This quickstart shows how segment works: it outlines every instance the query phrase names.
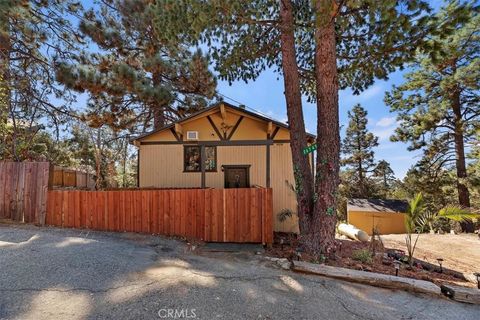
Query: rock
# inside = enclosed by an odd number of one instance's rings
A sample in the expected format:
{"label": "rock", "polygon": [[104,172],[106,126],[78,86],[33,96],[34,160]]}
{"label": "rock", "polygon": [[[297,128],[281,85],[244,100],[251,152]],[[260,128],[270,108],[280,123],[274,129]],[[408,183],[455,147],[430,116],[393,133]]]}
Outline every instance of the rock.
{"label": "rock", "polygon": [[281,259],[283,258],[272,257],[266,256],[264,258],[267,260],[274,262],[276,262],[280,260]]}
{"label": "rock", "polygon": [[284,262],[277,261],[277,263],[282,269],[286,270],[290,270],[292,265],[292,262],[291,262],[287,260],[288,261]]}

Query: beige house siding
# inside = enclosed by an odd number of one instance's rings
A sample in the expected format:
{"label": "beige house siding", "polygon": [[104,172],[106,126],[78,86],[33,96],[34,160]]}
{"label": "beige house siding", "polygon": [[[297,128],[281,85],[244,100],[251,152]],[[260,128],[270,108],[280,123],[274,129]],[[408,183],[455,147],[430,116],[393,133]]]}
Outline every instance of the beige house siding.
{"label": "beige house siding", "polygon": [[298,217],[295,215],[283,222],[279,221],[277,216],[280,211],[284,209],[289,209],[296,213],[296,198],[295,194],[287,184],[287,181],[294,186],[294,178],[291,151],[289,143],[284,143],[282,144],[275,144],[271,146],[271,186],[273,190],[273,203],[274,225],[274,230],[284,232],[298,232]]}
{"label": "beige house siding", "polygon": [[[245,116],[242,120],[231,138],[232,141],[245,140],[266,140],[267,136],[266,132],[267,126],[265,122]],[[220,139],[211,125],[206,116],[192,119],[185,123],[182,123],[181,128],[185,136],[187,131],[197,131],[199,136],[199,141],[219,141]],[[240,117],[237,113],[229,112],[224,124],[219,113],[215,113],[209,114],[212,121],[219,130],[221,134],[225,134],[229,135]],[[175,141],[176,139],[171,130],[167,130],[158,132],[141,139],[144,142],[167,141]],[[288,140],[291,138],[288,130],[280,127],[275,137],[276,140]],[[188,141],[183,142],[188,143]]]}
{"label": "beige house siding", "polygon": [[171,188],[175,187],[182,188],[186,188],[199,187],[201,182],[201,177],[199,173],[183,173],[183,145],[141,145],[139,153],[140,157],[139,163],[140,167],[139,174],[140,174],[139,187],[152,187]]}
{"label": "beige house siding", "polygon": [[[185,188],[201,187],[201,173],[183,173],[183,155],[184,145],[140,145],[140,188],[157,187],[170,188],[174,187]],[[273,196],[274,230],[285,232],[298,232],[297,217],[290,218],[283,222],[278,222],[277,213],[286,208],[296,211],[295,193],[287,186],[286,181],[293,183],[293,173],[290,147],[288,143],[271,145],[271,186],[273,190]],[[217,146],[217,172],[206,172],[206,187],[215,188],[224,188],[224,175],[221,169],[221,165],[238,165],[245,164],[250,165],[250,184],[266,187],[266,146]]]}
{"label": "beige house siding", "polygon": [[250,165],[249,173],[250,175],[250,186],[257,185],[262,187],[266,186],[266,146],[217,146],[217,173],[206,173],[206,187],[219,188],[224,188],[224,174],[221,170],[221,165]]}

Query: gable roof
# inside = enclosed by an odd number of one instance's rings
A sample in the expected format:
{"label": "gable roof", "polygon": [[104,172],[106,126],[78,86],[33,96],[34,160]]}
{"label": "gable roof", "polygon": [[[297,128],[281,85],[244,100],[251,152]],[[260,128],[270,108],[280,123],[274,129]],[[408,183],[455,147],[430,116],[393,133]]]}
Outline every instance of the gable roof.
{"label": "gable roof", "polygon": [[347,211],[353,211],[376,212],[392,212],[403,213],[406,211],[408,204],[406,201],[393,199],[357,199],[349,199],[347,205]]}
{"label": "gable roof", "polygon": [[[282,128],[289,130],[289,126],[284,123],[267,117],[255,112],[250,111],[245,108],[237,106],[224,102],[219,102],[209,107],[205,108],[186,117],[173,122],[165,126],[140,135],[131,139],[131,142],[142,139],[149,136],[162,131],[174,128],[176,123],[181,123],[187,121],[200,115],[208,112],[220,107],[222,104],[226,107],[245,114],[267,122],[271,122],[275,125]],[[314,139],[317,137],[313,134],[307,133],[307,137]]]}

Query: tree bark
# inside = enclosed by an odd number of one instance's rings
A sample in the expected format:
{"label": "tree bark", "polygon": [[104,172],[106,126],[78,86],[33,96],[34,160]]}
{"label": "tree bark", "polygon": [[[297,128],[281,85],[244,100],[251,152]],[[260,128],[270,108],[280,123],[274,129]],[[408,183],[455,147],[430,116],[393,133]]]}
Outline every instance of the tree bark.
{"label": "tree bark", "polygon": [[337,9],[334,0],[315,0],[314,4],[316,18],[315,37],[315,66],[317,113],[317,147],[319,151],[316,164],[317,172],[315,187],[317,198],[309,232],[311,250],[318,254],[328,254],[335,249],[335,232],[338,188],[339,182],[339,169],[340,147],[338,97],[338,83],[336,59],[336,44],[334,19]]}
{"label": "tree bark", "polygon": [[164,112],[164,109],[162,105],[154,104],[156,105],[151,106],[151,107],[153,110],[154,125],[154,129],[160,129],[164,127],[166,123]]}
{"label": "tree bark", "polygon": [[[163,104],[162,104],[158,101],[152,101],[150,107],[152,111],[153,115],[154,123],[154,129],[159,129],[163,128],[166,124],[165,110],[166,110]],[[157,87],[161,82],[161,77],[158,73],[154,73],[152,77],[152,82],[154,87]]]}
{"label": "tree bark", "polygon": [[[364,182],[364,176],[362,162],[362,157],[360,156],[362,153],[362,144],[359,133],[358,135],[357,133],[357,151],[359,156],[358,157],[358,164],[357,162],[358,168],[358,174],[359,182],[358,180],[359,188],[359,192],[358,196],[361,198],[366,198],[366,190]],[[355,119],[357,128],[361,127],[360,126],[358,116],[355,116]]]}
{"label": "tree bark", "polygon": [[[364,179],[364,175],[362,163],[362,162],[361,158],[358,162],[358,169],[359,185],[360,197],[365,198],[366,196],[366,191]],[[360,149],[359,147],[359,151],[360,153]]]}
{"label": "tree bark", "polygon": [[[459,205],[463,207],[470,207],[470,198],[469,191],[465,183],[467,176],[464,145],[464,134],[460,100],[460,93],[458,89],[452,93],[452,107],[454,115],[454,122],[455,130],[454,135],[456,158],[457,189],[458,195]],[[474,227],[473,222],[469,221],[467,222],[462,222],[461,224],[463,232],[474,232]]]}
{"label": "tree bark", "polygon": [[10,40],[9,31],[8,10],[2,12],[0,9],[0,83],[1,89],[0,95],[3,95],[1,103],[6,105],[1,105],[2,109],[0,111],[0,121],[6,124],[8,116],[7,114],[7,110],[10,110],[11,99],[10,92],[10,74],[9,70],[10,62],[10,54],[11,44]]}
{"label": "tree bark", "polygon": [[299,219],[299,228],[301,234],[305,233],[309,228],[311,212],[313,205],[313,178],[309,164],[308,157],[303,155],[302,151],[307,145],[307,137],[305,129],[302,106],[299,73],[296,58],[293,9],[292,4],[290,0],[280,0],[281,36],[281,43],[282,65],[288,121],[290,130],[291,141],[290,144],[294,169],[295,183],[295,188],[297,200],[297,212]]}

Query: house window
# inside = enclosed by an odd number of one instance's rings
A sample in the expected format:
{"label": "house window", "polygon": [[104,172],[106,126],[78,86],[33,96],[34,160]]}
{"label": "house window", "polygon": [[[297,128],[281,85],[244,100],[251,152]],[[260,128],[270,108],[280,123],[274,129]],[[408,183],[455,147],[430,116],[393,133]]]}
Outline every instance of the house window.
{"label": "house window", "polygon": [[[201,172],[201,146],[184,146],[184,172]],[[216,156],[216,147],[210,146],[205,146],[205,171],[210,172],[217,171]]]}

